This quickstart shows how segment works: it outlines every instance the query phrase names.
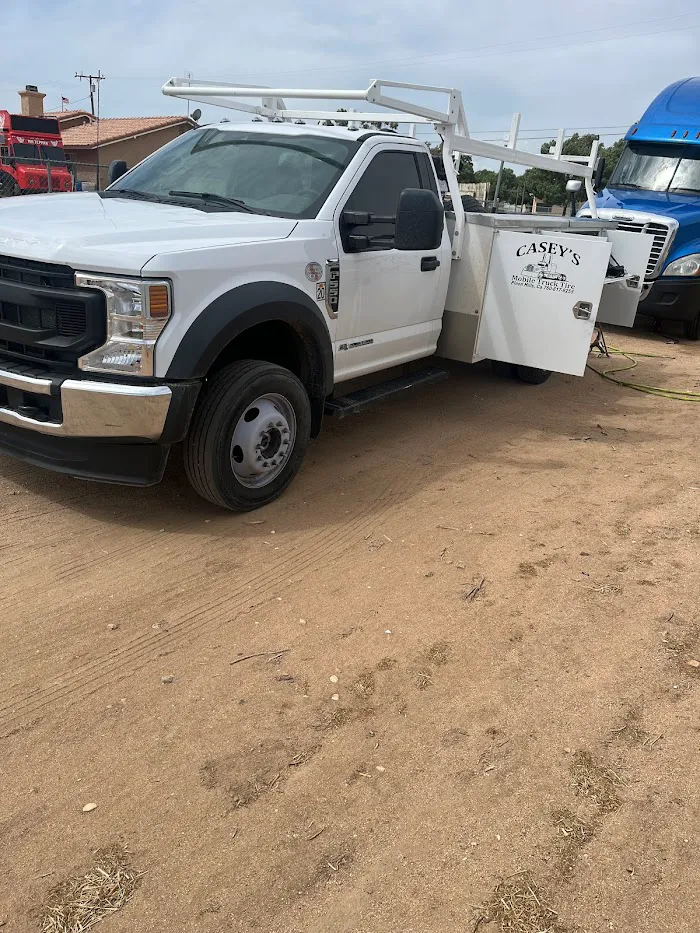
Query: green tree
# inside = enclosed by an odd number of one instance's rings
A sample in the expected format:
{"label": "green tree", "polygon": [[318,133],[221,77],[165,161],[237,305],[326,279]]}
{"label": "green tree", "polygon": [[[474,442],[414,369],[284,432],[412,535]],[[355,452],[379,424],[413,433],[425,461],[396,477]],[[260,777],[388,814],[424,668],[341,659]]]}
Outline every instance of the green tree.
{"label": "green tree", "polygon": [[[470,183],[475,181],[475,176],[472,157],[468,155],[462,155],[460,161],[460,165],[458,173],[458,181],[461,183]],[[443,144],[441,143],[434,145],[429,145],[429,149],[433,157],[441,160]]]}
{"label": "green tree", "polygon": [[605,169],[603,175],[603,186],[607,186],[611,174],[618,162],[626,143],[623,137],[609,146],[604,146],[602,154],[605,159]]}
{"label": "green tree", "polygon": [[[530,168],[523,174],[527,192],[541,200],[548,205],[563,205],[567,202],[566,185],[566,176],[536,168]],[[563,143],[562,154],[565,158],[568,155],[589,156],[594,141],[599,138],[592,134],[581,134],[575,133]],[[600,145],[599,158],[604,157],[606,161],[602,185],[606,185],[624,147],[624,140],[620,139],[609,146]],[[555,145],[554,139],[541,146],[541,153],[548,153]]]}

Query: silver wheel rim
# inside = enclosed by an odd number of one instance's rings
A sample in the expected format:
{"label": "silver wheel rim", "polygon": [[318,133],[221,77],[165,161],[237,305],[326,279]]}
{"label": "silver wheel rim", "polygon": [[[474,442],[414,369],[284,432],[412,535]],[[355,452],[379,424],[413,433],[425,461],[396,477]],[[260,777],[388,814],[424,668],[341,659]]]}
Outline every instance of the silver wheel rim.
{"label": "silver wheel rim", "polygon": [[233,434],[230,450],[231,468],[237,480],[248,488],[261,488],[272,482],[283,470],[294,448],[296,437],[296,416],[291,403],[284,397],[275,393],[268,393],[250,403],[240,417]]}

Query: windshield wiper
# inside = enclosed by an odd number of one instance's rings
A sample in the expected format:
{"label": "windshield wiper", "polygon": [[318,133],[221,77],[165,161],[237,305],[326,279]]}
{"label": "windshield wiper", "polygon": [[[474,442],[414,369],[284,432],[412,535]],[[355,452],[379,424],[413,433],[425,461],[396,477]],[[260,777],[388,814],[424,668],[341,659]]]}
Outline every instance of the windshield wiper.
{"label": "windshield wiper", "polygon": [[110,189],[99,192],[100,196],[105,197],[130,197],[136,199],[163,203],[167,203],[167,199],[151,193],[133,189]]}
{"label": "windshield wiper", "polygon": [[229,206],[251,213],[261,213],[242,200],[234,198],[229,198],[215,193],[180,190],[172,190],[168,192],[170,197],[178,197],[195,198],[204,201],[225,206]]}

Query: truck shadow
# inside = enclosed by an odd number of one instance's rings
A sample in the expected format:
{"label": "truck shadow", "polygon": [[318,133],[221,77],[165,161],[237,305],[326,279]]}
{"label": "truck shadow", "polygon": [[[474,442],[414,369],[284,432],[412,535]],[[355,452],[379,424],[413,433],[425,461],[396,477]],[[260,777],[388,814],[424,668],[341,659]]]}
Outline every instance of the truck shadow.
{"label": "truck shadow", "polygon": [[[176,533],[219,536],[223,532],[243,537],[260,532],[251,525],[265,521],[279,530],[295,531],[341,523],[360,508],[368,511],[383,489],[394,505],[419,493],[421,488],[459,472],[461,482],[469,482],[469,470],[488,461],[495,465],[512,459],[515,445],[518,459],[529,471],[564,466],[570,449],[553,450],[551,441],[585,441],[610,446],[618,436],[627,444],[663,440],[663,433],[646,423],[644,430],[622,424],[627,415],[650,403],[647,397],[613,385],[589,371],[584,378],[554,375],[545,386],[528,386],[495,376],[486,362],[475,366],[451,364],[451,379],[428,389],[419,389],[341,421],[326,420],[321,437],[311,444],[302,472],[280,500],[256,512],[242,515],[227,513],[200,499],[188,486],[178,449],[173,450],[163,483],[149,488],[122,487],[78,481],[5,458],[0,461],[0,476],[5,482],[102,523]],[[650,344],[648,352],[674,351],[660,336],[636,331],[634,340]],[[663,385],[662,360],[646,360],[645,381],[658,379]],[[611,333],[612,344],[619,336]]]}

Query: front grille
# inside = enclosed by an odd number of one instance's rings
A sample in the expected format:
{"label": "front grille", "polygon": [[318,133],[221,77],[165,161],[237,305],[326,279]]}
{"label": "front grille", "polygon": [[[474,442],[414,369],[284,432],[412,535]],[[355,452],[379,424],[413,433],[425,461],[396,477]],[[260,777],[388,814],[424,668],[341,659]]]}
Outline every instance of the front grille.
{"label": "front grille", "polygon": [[0,256],[0,353],[3,357],[24,360],[52,366],[63,371],[71,371],[76,368],[79,357],[104,343],[106,331],[106,318],[103,294],[75,287],[73,270],[66,266],[42,263],[13,257]]}
{"label": "front grille", "polygon": [[644,233],[653,237],[653,243],[645,275],[650,278],[658,273],[660,265],[664,258],[674,232],[667,224],[659,222],[644,222],[631,220],[618,222],[618,229],[633,232]]}

